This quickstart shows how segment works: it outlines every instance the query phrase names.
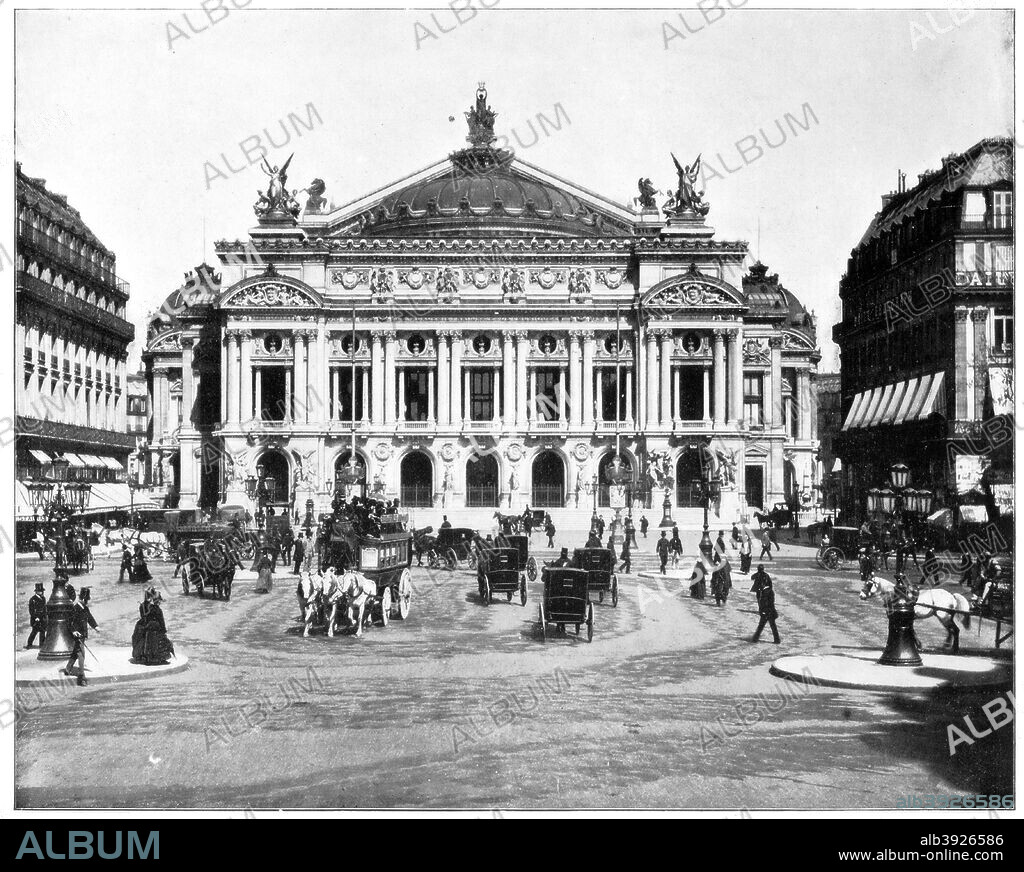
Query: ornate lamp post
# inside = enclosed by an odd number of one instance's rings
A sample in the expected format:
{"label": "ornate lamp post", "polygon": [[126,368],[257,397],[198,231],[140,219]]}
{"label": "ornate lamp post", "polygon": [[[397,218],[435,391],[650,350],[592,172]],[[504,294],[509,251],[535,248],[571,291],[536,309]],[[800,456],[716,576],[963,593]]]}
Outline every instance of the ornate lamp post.
{"label": "ornate lamp post", "polygon": [[254,515],[257,525],[257,529],[261,529],[262,521],[262,508],[258,503],[258,499],[260,482],[257,476],[251,474],[245,478],[245,485],[246,493],[250,500],[253,501],[255,510]]}
{"label": "ornate lamp post", "polygon": [[[877,511],[896,521],[898,535],[902,537],[903,513],[927,513],[931,508],[932,495],[930,491],[909,488],[910,470],[904,463],[896,463],[890,469],[890,480],[893,488],[871,489],[868,493],[868,511]],[[923,663],[918,652],[913,624],[915,616],[916,590],[892,600],[889,615],[888,637],[885,649],[878,662],[885,665],[902,666],[918,666]],[[897,571],[903,570],[901,565]]]}
{"label": "ornate lamp post", "polygon": [[[631,478],[630,469],[622,461],[620,456],[617,452],[609,465],[605,470],[605,478],[609,485],[610,507],[614,509],[615,513],[610,532],[611,545],[617,550],[622,541],[621,532],[621,512],[625,505],[625,501],[622,497],[626,482]],[[611,488],[615,488],[615,500],[611,498],[613,492]]]}
{"label": "ornate lamp post", "polygon": [[45,643],[41,646],[38,660],[59,660],[69,658],[74,643],[69,630],[69,617],[72,606],[66,590],[68,580],[65,541],[65,522],[88,506],[92,485],[78,482],[67,482],[67,475],[70,463],[62,457],[53,460],[50,465],[50,480],[30,482],[27,487],[34,510],[43,514],[48,524],[57,521],[53,590],[47,602],[47,629]]}
{"label": "ornate lamp post", "polygon": [[336,495],[341,488],[345,489],[346,498],[351,498],[352,490],[365,480],[366,470],[365,466],[355,453],[351,450],[348,464],[337,472],[335,482]]}
{"label": "ornate lamp post", "polygon": [[711,478],[712,457],[708,441],[690,443],[689,448],[698,452],[700,467],[700,482],[701,504],[703,511],[703,528],[702,535],[699,545],[699,550],[707,559],[711,559],[713,552],[713,546],[709,531],[709,510],[711,501],[720,497],[720,482]]}
{"label": "ornate lamp post", "polygon": [[593,496],[593,504],[591,522],[591,529],[596,529],[598,522],[598,498],[600,486],[597,474],[595,474],[592,479],[583,483],[584,492],[589,496]]}

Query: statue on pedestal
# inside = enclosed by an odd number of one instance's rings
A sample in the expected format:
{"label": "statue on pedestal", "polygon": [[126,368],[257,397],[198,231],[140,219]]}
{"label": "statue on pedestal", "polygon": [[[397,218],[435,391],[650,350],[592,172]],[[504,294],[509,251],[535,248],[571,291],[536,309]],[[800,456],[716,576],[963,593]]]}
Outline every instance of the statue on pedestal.
{"label": "statue on pedestal", "polygon": [[710,206],[703,201],[703,191],[697,192],[697,182],[700,172],[701,154],[696,159],[691,166],[683,167],[673,153],[672,157],[676,167],[678,179],[678,185],[676,190],[664,207],[666,214],[682,217],[688,214],[695,217],[707,215]]}
{"label": "statue on pedestal", "polygon": [[721,486],[735,486],[736,482],[737,458],[737,451],[734,449],[717,449],[716,454],[718,461],[718,473],[720,480]]}
{"label": "statue on pedestal", "polygon": [[641,177],[638,181],[639,196],[634,200],[643,211],[656,211],[657,207],[655,197],[660,192],[656,190],[650,178],[645,178]]}
{"label": "statue on pedestal", "polygon": [[260,168],[269,178],[268,186],[266,192],[259,192],[259,198],[254,206],[254,210],[259,218],[278,216],[296,218],[301,210],[294,196],[294,192],[290,193],[287,188],[287,170],[294,155],[294,152],[281,167],[271,166],[265,155]]}

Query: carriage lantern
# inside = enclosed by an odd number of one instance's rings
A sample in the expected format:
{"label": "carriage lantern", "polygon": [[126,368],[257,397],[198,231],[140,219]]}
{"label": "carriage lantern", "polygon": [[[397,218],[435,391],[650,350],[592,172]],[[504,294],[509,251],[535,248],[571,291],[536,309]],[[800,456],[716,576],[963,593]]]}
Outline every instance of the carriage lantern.
{"label": "carriage lantern", "polygon": [[896,495],[890,488],[884,488],[877,492],[877,499],[878,509],[885,514],[891,514],[894,510],[896,506]]}
{"label": "carriage lantern", "polygon": [[258,480],[254,475],[251,474],[245,478],[245,485],[246,493],[249,498],[254,500],[256,496]]}
{"label": "carriage lantern", "polygon": [[50,462],[49,478],[53,481],[61,483],[66,481],[70,466],[70,462],[63,457],[55,458]]}
{"label": "carriage lantern", "polygon": [[879,511],[879,500],[880,488],[872,488],[867,491],[866,499],[868,511],[873,513]]}

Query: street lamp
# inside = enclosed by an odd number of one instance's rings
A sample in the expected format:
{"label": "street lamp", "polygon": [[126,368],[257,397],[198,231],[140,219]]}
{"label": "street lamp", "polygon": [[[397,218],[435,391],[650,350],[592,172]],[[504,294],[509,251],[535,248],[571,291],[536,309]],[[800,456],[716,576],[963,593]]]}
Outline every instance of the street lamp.
{"label": "street lamp", "polygon": [[38,654],[39,660],[59,660],[68,658],[75,644],[69,629],[69,621],[72,604],[65,588],[68,580],[67,566],[65,522],[88,506],[92,485],[79,482],[67,482],[67,476],[70,463],[62,456],[51,461],[49,479],[30,482],[27,486],[34,511],[44,514],[47,524],[57,521],[53,588],[47,603],[47,628],[45,640]]}
{"label": "street lamp", "polygon": [[709,531],[709,510],[711,501],[720,497],[720,482],[711,478],[712,457],[709,445],[705,442],[689,444],[689,449],[698,452],[700,468],[700,484],[701,504],[703,511],[703,528],[702,535],[699,545],[699,550],[707,559],[711,559],[713,552],[713,546]]}
{"label": "street lamp", "polygon": [[[621,542],[619,534],[621,527],[620,513],[625,506],[624,492],[625,482],[631,478],[631,471],[623,462],[620,456],[617,452],[605,470],[605,478],[609,485],[609,506],[614,509],[615,513],[610,532],[610,543],[616,550]],[[613,489],[614,488],[615,500],[612,499]]]}

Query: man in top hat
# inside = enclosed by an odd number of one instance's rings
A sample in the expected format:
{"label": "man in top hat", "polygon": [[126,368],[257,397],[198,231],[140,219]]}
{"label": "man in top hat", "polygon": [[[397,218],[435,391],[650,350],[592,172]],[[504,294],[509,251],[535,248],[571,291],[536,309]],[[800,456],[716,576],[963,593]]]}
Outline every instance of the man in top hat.
{"label": "man in top hat", "polygon": [[562,546],[560,556],[552,562],[551,566],[556,567],[572,567],[573,562],[568,553],[568,548]]}
{"label": "man in top hat", "polygon": [[776,624],[778,615],[775,605],[775,594],[771,576],[766,572],[763,563],[758,565],[758,571],[752,576],[753,584],[750,590],[756,594],[760,619],[758,626],[751,640],[753,642],[759,641],[760,635],[767,623],[771,627],[774,643],[779,644],[781,640]]}
{"label": "man in top hat", "polygon": [[85,611],[87,621],[92,629],[98,629],[98,626],[91,612],[89,605],[91,597],[91,588],[87,586],[82,588],[79,595],[82,606]]}
{"label": "man in top hat", "polygon": [[62,672],[66,675],[71,675],[74,664],[78,661],[78,674],[77,685],[86,687],[87,681],[85,674],[85,642],[88,637],[90,623],[95,629],[96,625],[85,605],[71,586],[67,584],[66,588],[69,598],[74,602],[69,619],[69,628],[74,639],[74,646],[68,661]]}
{"label": "man in top hat", "polygon": [[30,617],[31,632],[24,649],[33,649],[33,642],[38,634],[41,647],[45,644],[46,630],[46,602],[43,583],[38,581],[35,585],[35,591],[28,604]]}

